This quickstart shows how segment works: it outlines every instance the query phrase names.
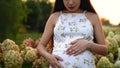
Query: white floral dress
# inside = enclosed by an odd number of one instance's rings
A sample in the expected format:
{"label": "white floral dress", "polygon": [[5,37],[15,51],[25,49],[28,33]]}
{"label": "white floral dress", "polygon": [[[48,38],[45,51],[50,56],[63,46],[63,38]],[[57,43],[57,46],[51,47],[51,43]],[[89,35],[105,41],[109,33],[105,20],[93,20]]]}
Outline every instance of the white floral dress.
{"label": "white floral dress", "polygon": [[90,40],[88,39],[92,40],[94,39],[93,34],[93,27],[91,23],[87,18],[85,15],[85,11],[84,13],[63,13],[61,12],[59,17],[56,23],[54,30],[54,45],[52,53],[53,54],[57,55],[63,58],[63,59],[64,60],[59,62],[65,67],[63,68],[95,68],[94,57],[94,56],[90,51],[86,51],[81,54],[77,55],[78,56],[70,55],[66,54],[66,52],[67,48],[71,46],[70,43],[75,40],[80,39],[85,39]]}

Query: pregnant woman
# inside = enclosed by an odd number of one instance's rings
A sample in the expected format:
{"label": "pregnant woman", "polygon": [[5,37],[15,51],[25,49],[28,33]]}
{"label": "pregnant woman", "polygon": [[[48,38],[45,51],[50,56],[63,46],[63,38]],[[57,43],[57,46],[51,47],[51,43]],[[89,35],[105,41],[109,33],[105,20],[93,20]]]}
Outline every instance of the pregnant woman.
{"label": "pregnant woman", "polygon": [[[43,34],[41,40],[38,45],[37,48],[39,52],[39,54],[43,56],[50,64],[50,68],[95,68],[94,55],[93,53],[101,54],[102,55],[106,55],[107,53],[107,48],[105,44],[104,34],[102,30],[102,26],[98,16],[91,4],[90,1],[91,0],[55,0],[55,4],[54,7],[53,12],[50,16],[48,20]],[[53,47],[52,54],[48,53],[45,49],[45,47],[51,38],[53,38]]]}

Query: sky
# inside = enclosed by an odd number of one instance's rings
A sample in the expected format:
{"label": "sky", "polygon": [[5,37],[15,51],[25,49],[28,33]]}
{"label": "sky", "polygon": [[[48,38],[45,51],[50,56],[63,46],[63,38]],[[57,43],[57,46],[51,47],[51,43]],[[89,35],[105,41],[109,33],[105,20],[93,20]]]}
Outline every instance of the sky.
{"label": "sky", "polygon": [[120,22],[120,7],[119,9],[120,4],[120,0],[91,0],[91,2],[96,10],[100,17],[106,18],[110,20],[110,24],[111,23],[115,25],[118,25]]}
{"label": "sky", "polygon": [[[119,9],[120,4],[120,0],[91,0],[91,2],[96,11],[101,18],[105,18],[109,20],[111,24],[116,25],[120,24],[120,7]],[[55,0],[50,0],[53,1]]]}

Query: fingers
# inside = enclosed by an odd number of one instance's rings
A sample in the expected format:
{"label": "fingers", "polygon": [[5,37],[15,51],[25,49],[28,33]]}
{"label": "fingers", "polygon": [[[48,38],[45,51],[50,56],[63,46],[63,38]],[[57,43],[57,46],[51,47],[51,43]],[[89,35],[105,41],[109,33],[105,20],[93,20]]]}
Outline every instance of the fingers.
{"label": "fingers", "polygon": [[80,49],[72,50],[66,54],[77,56],[75,55],[78,55],[84,52],[86,49],[82,48],[84,49]]}
{"label": "fingers", "polygon": [[80,54],[84,52],[85,50],[86,49],[82,49],[80,50],[75,52],[74,55],[75,56]]}
{"label": "fingers", "polygon": [[80,47],[78,43],[75,44],[68,48],[66,52],[68,53],[66,54],[68,54],[74,51],[78,51],[76,50],[80,48],[78,47]]}
{"label": "fingers", "polygon": [[69,49],[65,52],[70,55],[71,55],[75,53],[77,51],[78,51],[76,47]]}
{"label": "fingers", "polygon": [[75,40],[73,43],[75,44],[71,44],[71,46],[66,50],[68,51],[73,48],[77,46],[78,44]]}
{"label": "fingers", "polygon": [[61,64],[60,62],[59,64],[59,61],[63,61],[63,60],[60,56],[56,55],[52,55],[56,58],[53,60],[55,62],[51,64],[52,68],[64,68]]}
{"label": "fingers", "polygon": [[63,61],[63,59],[59,56],[58,55],[54,55],[57,60],[59,61]]}
{"label": "fingers", "polygon": [[89,45],[88,47],[89,44],[88,43],[92,41],[84,40],[76,39],[78,40],[76,40],[70,43],[73,45],[69,47],[66,51],[67,54],[72,55],[77,55],[83,52],[88,49]]}
{"label": "fingers", "polygon": [[81,45],[78,41],[78,43],[76,43],[69,48],[67,49],[66,53],[70,55],[75,55],[75,56],[79,54],[80,54],[86,50],[86,46],[82,44]]}
{"label": "fingers", "polygon": [[72,55],[73,55],[79,50],[71,50],[67,52],[67,54]]}
{"label": "fingers", "polygon": [[79,40],[75,40],[76,41],[73,41],[69,44],[73,45]]}
{"label": "fingers", "polygon": [[58,68],[64,68],[61,63],[58,62],[57,66],[58,64]]}
{"label": "fingers", "polygon": [[73,41],[69,44],[73,45],[69,47],[68,50],[81,44],[80,41],[82,40],[78,39],[74,41]]}

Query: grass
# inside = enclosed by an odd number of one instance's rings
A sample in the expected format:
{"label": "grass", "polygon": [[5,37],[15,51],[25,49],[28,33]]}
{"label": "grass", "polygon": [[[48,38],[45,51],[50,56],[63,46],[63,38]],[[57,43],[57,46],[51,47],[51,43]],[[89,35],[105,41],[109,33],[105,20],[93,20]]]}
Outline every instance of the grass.
{"label": "grass", "polygon": [[15,42],[16,42],[16,44],[20,45],[24,39],[29,38],[33,38],[31,39],[35,40],[41,37],[42,35],[42,33],[38,33],[33,32],[29,33],[23,33],[17,34]]}

